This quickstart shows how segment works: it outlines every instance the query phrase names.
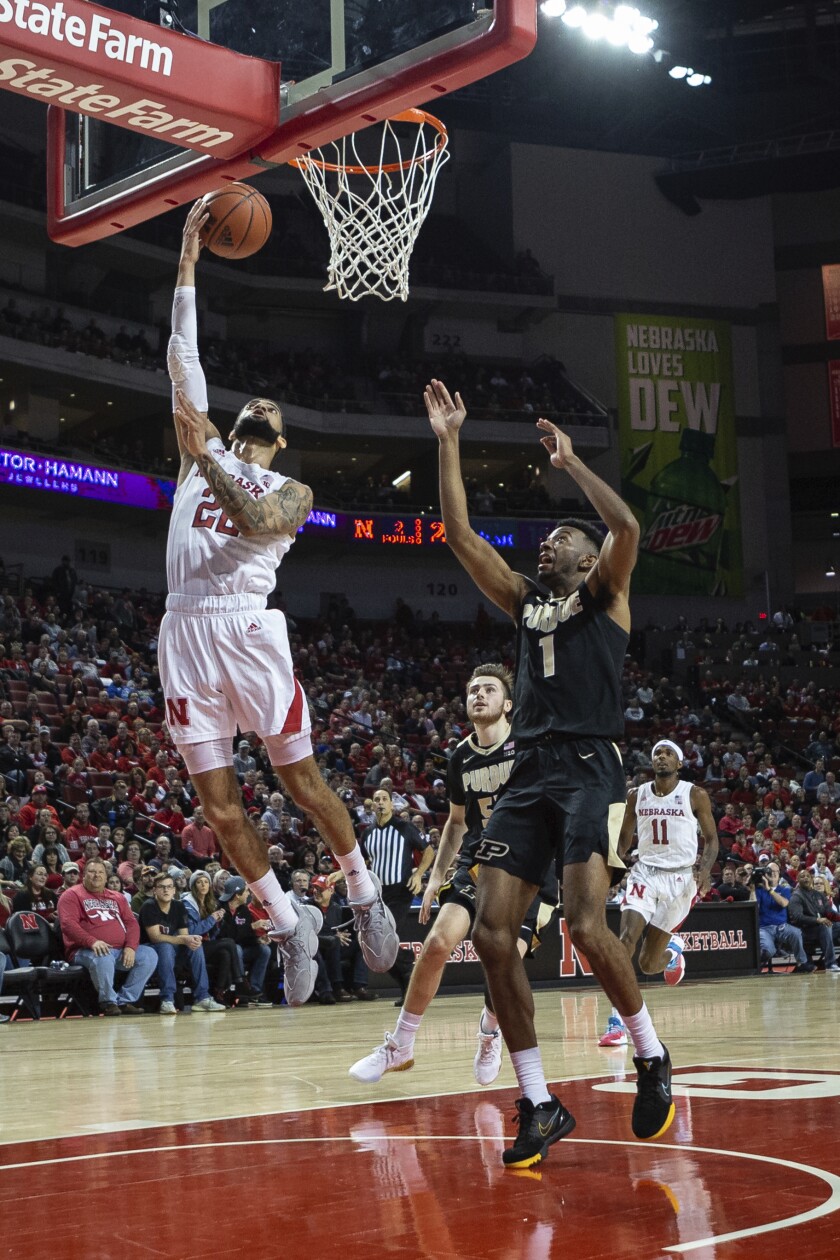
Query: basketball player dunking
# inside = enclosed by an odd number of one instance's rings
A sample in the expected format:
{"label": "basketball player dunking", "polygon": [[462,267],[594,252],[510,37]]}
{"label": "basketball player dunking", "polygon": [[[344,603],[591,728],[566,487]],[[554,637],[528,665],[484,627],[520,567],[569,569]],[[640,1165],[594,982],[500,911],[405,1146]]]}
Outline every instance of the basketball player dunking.
{"label": "basketball player dunking", "polygon": [[[674,934],[698,897],[708,890],[712,866],[718,857],[719,841],[708,794],[702,787],[678,778],[684,752],[672,740],[662,739],[652,749],[654,780],[629,791],[619,841],[619,854],[623,859],[632,847],[634,836],[638,834],[638,862],[631,868],[622,905],[620,939],[631,959],[643,934],[638,966],[646,974],[664,973],[666,984],[678,985],[686,971],[682,938]],[[613,1008],[606,1031],[599,1044],[603,1046],[626,1046],[628,1035],[618,1012]],[[698,866],[698,825],[705,842]]]}
{"label": "basketball player dunking", "polygon": [[473,941],[484,966],[494,1005],[523,1096],[518,1101],[518,1137],[502,1159],[509,1166],[526,1167],[543,1159],[549,1146],[574,1128],[574,1118],[548,1090],[535,1031],[533,995],[516,945],[522,920],[553,859],[563,886],[564,911],[573,943],[587,955],[596,976],[631,1033],[637,1053],[638,1089],[631,1118],[635,1136],[649,1140],[663,1134],[673,1120],[670,1056],[656,1034],[625,949],[607,926],[605,905],[613,868],[623,868],[616,846],[625,803],[624,773],[614,741],[624,735],[621,675],[630,630],[629,585],[637,555],[639,526],[627,505],[575,455],[569,437],[546,419],[536,422],[553,466],[567,471],[609,528],[605,538],[589,521],[562,520],[539,547],[538,583],[512,571],[494,548],[471,529],[460,466],[459,433],[467,412],[458,393],[453,401],[442,382],[433,380],[423,395],[431,424],[439,442],[441,505],[448,543],[481,590],[512,618],[518,629],[512,730],[517,742],[516,761],[475,854],[480,864]]}
{"label": "basketball player dunking", "polygon": [[302,688],[294,678],[285,619],[279,610],[266,610],[267,595],[275,588],[275,572],[312,507],[311,489],[270,469],[275,458],[287,445],[281,409],[269,399],[253,399],[236,416],[229,452],[208,417],[206,384],[198,357],[194,270],[201,248],[199,233],[208,216],[199,200],[185,222],[167,363],[174,388],[174,416],[181,461],[167,544],[168,599],[159,639],[159,663],[166,699],[168,725],[211,826],[229,858],[268,913],[284,964],[286,999],[293,1006],[307,1001],[314,987],[321,914],[313,907],[295,908],[270,869],[266,847],[247,818],[233,766],[232,741],[237,729],[256,732],[263,740],[273,766],[296,803],[313,818],[344,873],[365,960],[370,968],[380,972],[393,966],[399,944],[392,919],[363,860],[346,809],[321,778],[312,755],[309,714]]}

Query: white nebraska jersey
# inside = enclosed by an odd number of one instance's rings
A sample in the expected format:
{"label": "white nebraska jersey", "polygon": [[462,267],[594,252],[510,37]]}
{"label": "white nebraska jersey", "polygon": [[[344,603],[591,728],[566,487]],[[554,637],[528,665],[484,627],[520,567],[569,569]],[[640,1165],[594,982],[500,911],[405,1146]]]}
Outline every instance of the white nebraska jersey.
{"label": "white nebraska jersey", "polygon": [[[217,596],[235,594],[255,594],[267,597],[275,587],[275,571],[295,539],[287,535],[264,535],[251,539],[243,536],[217,503],[200,469],[196,466],[175,493],[167,543],[167,580],[169,593],[198,596]],[[222,468],[256,499],[278,490],[290,479],[256,465],[241,462],[217,439],[211,439],[208,448]]]}
{"label": "white nebraska jersey", "polygon": [[676,870],[694,865],[698,850],[698,826],[690,801],[692,786],[690,782],[679,780],[674,790],[667,796],[655,795],[653,782],[644,783],[637,789],[636,806],[638,847],[639,859],[649,865],[662,869]]}

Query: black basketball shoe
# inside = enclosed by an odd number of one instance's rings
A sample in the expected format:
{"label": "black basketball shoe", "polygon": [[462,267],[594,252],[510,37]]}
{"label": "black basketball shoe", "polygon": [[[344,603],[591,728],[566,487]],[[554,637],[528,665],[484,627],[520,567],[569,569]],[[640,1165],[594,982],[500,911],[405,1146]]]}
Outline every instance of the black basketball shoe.
{"label": "black basketball shoe", "polygon": [[575,1119],[555,1096],[551,1094],[550,1101],[536,1105],[526,1098],[516,1100],[518,1135],[513,1146],[503,1152],[503,1164],[513,1168],[526,1168],[539,1162],[546,1157],[550,1145],[572,1132],[576,1124]]}
{"label": "black basketball shoe", "polygon": [[634,1057],[633,1062],[638,1074],[637,1092],[632,1115],[632,1127],[635,1137],[644,1140],[652,1140],[658,1138],[668,1129],[674,1118],[675,1110],[672,1098],[671,1079],[672,1064],[666,1047],[664,1056],[647,1059]]}

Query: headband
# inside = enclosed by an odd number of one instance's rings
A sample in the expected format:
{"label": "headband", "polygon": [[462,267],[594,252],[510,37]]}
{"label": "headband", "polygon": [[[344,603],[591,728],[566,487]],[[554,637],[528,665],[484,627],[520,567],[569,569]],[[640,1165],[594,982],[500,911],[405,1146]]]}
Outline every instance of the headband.
{"label": "headband", "polygon": [[676,754],[679,764],[683,764],[684,756],[682,751],[678,745],[669,739],[660,739],[653,747],[651,756],[654,756],[658,748],[665,747],[670,749]]}

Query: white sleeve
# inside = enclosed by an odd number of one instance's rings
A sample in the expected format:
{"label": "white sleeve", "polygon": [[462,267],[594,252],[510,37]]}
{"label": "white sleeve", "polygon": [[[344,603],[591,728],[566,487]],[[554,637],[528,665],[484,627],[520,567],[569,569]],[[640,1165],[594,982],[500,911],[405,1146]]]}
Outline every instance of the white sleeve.
{"label": "white sleeve", "polygon": [[194,286],[179,286],[175,289],[172,312],[172,331],[168,345],[167,364],[169,375],[173,385],[173,411],[175,406],[175,386],[180,387],[198,410],[206,414],[208,407],[206,380],[200,363],[197,341],[197,321]]}

